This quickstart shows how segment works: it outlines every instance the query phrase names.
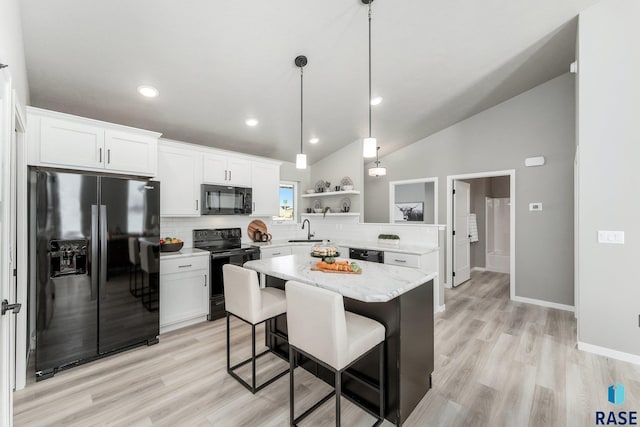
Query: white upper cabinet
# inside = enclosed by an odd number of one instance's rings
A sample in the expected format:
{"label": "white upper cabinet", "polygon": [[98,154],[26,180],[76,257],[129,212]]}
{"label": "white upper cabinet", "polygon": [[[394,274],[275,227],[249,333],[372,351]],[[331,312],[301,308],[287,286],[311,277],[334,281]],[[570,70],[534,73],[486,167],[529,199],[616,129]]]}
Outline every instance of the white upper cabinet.
{"label": "white upper cabinet", "polygon": [[277,216],[279,212],[279,198],[280,164],[253,162],[251,174],[252,178],[252,195],[253,199],[252,216]]}
{"label": "white upper cabinet", "polygon": [[229,156],[214,154],[205,154],[203,162],[203,173],[204,183],[210,184],[229,185],[244,187],[251,187],[251,161],[244,159]]}
{"label": "white upper cabinet", "polygon": [[160,134],[152,132],[40,109],[28,107],[29,134],[28,149],[28,161],[30,165],[143,176],[154,176],[157,169],[157,142]]}
{"label": "white upper cabinet", "polygon": [[117,131],[106,130],[105,135],[105,168],[111,171],[130,172],[152,176],[156,174],[157,164],[157,138]]}
{"label": "white upper cabinet", "polygon": [[161,193],[161,216],[178,217],[200,216],[200,191],[202,179],[202,156],[200,152],[186,148],[181,148],[171,144],[161,143],[158,148],[158,171],[157,178],[160,182]]}
{"label": "white upper cabinet", "polygon": [[91,168],[104,168],[104,129],[94,126],[50,118],[41,118],[40,133],[33,136],[40,141],[38,145],[39,163],[43,165],[75,167],[80,166]]}

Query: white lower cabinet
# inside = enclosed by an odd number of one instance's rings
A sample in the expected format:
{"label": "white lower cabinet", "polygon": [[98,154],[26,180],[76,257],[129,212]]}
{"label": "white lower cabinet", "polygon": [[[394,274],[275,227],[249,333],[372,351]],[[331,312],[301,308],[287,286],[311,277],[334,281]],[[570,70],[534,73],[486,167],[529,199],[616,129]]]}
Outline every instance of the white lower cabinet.
{"label": "white lower cabinet", "polygon": [[284,247],[268,248],[260,248],[261,254],[261,259],[265,259],[277,257],[281,256],[292,255],[292,246],[282,246]]}
{"label": "white lower cabinet", "polygon": [[160,260],[160,333],[166,332],[206,320],[209,308],[209,254],[190,257],[183,257]]}
{"label": "white lower cabinet", "polygon": [[312,244],[303,244],[301,245],[295,245],[291,246],[291,253],[294,255],[310,255],[310,254],[312,250]]}
{"label": "white lower cabinet", "polygon": [[421,267],[420,259],[420,255],[402,253],[398,252],[384,251],[384,263],[386,264],[417,268]]}

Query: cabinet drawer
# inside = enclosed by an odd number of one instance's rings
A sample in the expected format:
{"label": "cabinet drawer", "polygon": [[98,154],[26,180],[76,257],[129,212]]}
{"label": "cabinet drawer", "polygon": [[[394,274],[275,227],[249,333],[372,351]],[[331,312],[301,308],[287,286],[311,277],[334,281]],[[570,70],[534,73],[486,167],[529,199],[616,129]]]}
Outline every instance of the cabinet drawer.
{"label": "cabinet drawer", "polygon": [[280,247],[276,248],[261,248],[261,258],[264,259],[282,256],[291,255],[292,251],[291,247]]}
{"label": "cabinet drawer", "polygon": [[385,251],[384,254],[384,263],[386,264],[418,268],[420,267],[420,258],[418,255],[402,253]]}
{"label": "cabinet drawer", "polygon": [[209,256],[196,256],[192,257],[184,257],[175,259],[161,260],[161,269],[160,271],[162,275],[183,272],[189,272],[197,270],[209,270]]}

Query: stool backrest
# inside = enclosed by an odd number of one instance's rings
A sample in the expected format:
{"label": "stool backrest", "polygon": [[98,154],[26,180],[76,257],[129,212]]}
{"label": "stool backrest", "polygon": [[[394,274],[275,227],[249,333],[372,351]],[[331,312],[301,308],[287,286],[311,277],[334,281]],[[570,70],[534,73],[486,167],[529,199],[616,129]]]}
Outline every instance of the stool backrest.
{"label": "stool backrest", "polygon": [[159,250],[159,246],[160,245],[145,241],[140,241],[140,264],[142,270],[148,273],[159,273],[159,258],[154,251]]}
{"label": "stool backrest", "polygon": [[130,263],[134,265],[140,264],[140,245],[139,241],[137,237],[129,237],[128,241],[129,259]]}
{"label": "stool backrest", "polygon": [[225,307],[227,311],[245,320],[253,323],[255,317],[259,312],[262,303],[259,282],[257,272],[238,266],[226,263],[223,267],[223,279],[224,287]]}
{"label": "stool backrest", "polygon": [[314,286],[292,281],[288,281],[286,285],[288,339],[290,344],[299,349],[336,368],[344,365],[344,361],[348,358],[348,350],[346,322],[343,298],[340,294]]}

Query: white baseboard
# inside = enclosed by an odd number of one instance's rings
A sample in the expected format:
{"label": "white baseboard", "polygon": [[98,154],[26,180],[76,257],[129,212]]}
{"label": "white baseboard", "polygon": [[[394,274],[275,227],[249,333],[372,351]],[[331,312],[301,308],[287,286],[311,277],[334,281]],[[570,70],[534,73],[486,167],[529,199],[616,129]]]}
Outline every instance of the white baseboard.
{"label": "white baseboard", "polygon": [[517,296],[515,296],[511,299],[514,301],[537,305],[545,307],[563,310],[573,312],[575,312],[575,307],[563,304],[556,303],[547,301]]}
{"label": "white baseboard", "polygon": [[207,321],[207,317],[205,314],[204,316],[200,316],[193,318],[175,322],[163,325],[160,326],[160,334],[169,332],[185,327],[193,325],[199,323]]}
{"label": "white baseboard", "polygon": [[446,305],[444,304],[439,306],[438,306],[435,312],[435,313],[444,312],[446,309]]}
{"label": "white baseboard", "polygon": [[604,347],[594,345],[578,341],[578,348],[579,350],[599,355],[606,357],[640,365],[640,355],[622,352]]}
{"label": "white baseboard", "polygon": [[474,267],[470,270],[475,271],[483,272],[487,271],[487,269],[483,267]]}

